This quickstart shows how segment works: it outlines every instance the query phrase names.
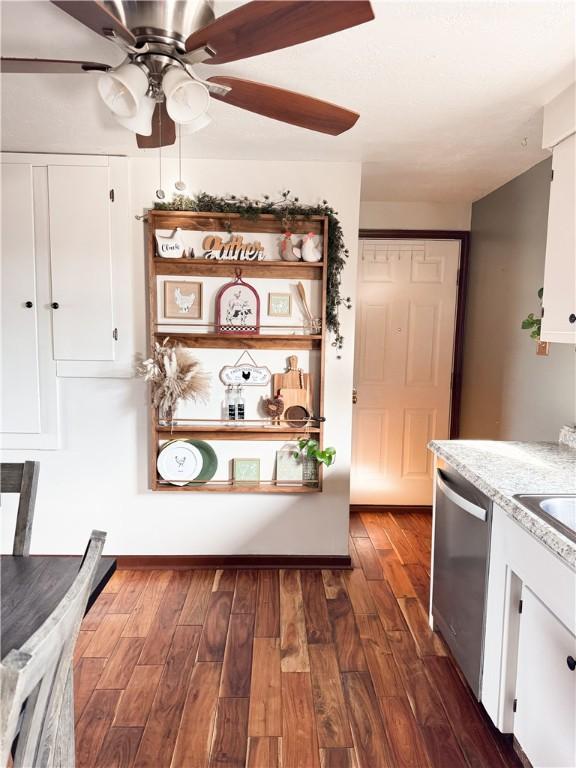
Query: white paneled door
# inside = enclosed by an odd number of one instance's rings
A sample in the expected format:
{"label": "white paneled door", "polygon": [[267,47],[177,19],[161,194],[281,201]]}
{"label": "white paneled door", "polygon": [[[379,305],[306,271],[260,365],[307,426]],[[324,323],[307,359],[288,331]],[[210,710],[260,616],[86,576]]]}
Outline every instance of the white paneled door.
{"label": "white paneled door", "polygon": [[460,242],[456,240],[406,240],[362,239],[360,244],[355,363],[355,384],[357,400],[354,410],[351,498],[352,504],[395,505],[432,504],[432,457],[426,446],[431,439],[449,438],[451,390]]}

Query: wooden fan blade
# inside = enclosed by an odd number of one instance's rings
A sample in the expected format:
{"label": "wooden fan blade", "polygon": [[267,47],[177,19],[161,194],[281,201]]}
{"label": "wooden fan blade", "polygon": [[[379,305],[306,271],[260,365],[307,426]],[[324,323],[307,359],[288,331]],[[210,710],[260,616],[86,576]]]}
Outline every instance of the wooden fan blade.
{"label": "wooden fan blade", "polygon": [[359,114],[355,112],[315,98],[272,86],[233,77],[218,76],[209,78],[208,82],[227,86],[232,89],[224,96],[212,92],[212,97],[240,108],[287,123],[331,135],[338,135],[350,129],[358,121]]}
{"label": "wooden fan blade", "polygon": [[219,64],[250,57],[291,46],[328,35],[372,20],[374,16],[370,2],[361,0],[254,0],[218,18],[210,24],[189,36],[186,42],[186,51],[192,51],[207,46],[215,52],[215,56],[206,60],[205,64]]}
{"label": "wooden fan blade", "polygon": [[95,0],[51,0],[52,3],[98,34],[107,37],[112,37],[112,33],[131,45],[135,45],[136,39],[129,29],[124,26],[119,19],[110,12],[103,3]]}
{"label": "wooden fan blade", "polygon": [[165,102],[161,102],[156,105],[152,120],[152,134],[148,136],[137,134],[137,144],[139,148],[155,148],[172,145],[176,139],[176,130],[174,122],[167,113]]}
{"label": "wooden fan blade", "polygon": [[10,73],[29,74],[33,73],[52,74],[79,74],[90,71],[108,71],[111,67],[105,64],[93,62],[62,60],[36,59],[16,58],[0,58],[0,71],[5,74]]}

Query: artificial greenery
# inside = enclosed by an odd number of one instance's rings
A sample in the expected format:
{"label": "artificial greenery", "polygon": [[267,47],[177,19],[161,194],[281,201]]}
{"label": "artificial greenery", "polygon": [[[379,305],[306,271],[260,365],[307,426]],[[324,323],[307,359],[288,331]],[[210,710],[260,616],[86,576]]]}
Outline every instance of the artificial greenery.
{"label": "artificial greenery", "polygon": [[[539,340],[541,332],[541,317],[535,317],[534,313],[530,313],[527,318],[523,320],[521,325],[522,329],[529,330],[531,331],[530,336],[532,339]],[[543,288],[540,288],[538,292],[538,297],[542,306],[543,292]]]}
{"label": "artificial greenery", "polygon": [[321,451],[320,449],[318,441],[309,438],[298,440],[298,451],[294,451],[294,457],[297,458],[304,456],[315,459],[320,463],[324,463],[328,467],[332,465],[335,461],[336,449],[332,447],[328,447]]}
{"label": "artificial greenery", "polygon": [[[341,350],[344,343],[340,328],[339,310],[341,306],[351,309],[351,297],[343,297],[341,293],[341,273],[350,254],[344,243],[342,227],[337,217],[338,213],[325,200],[315,205],[306,205],[302,203],[287,190],[281,194],[281,198],[274,202],[267,194],[260,200],[234,196],[219,197],[202,192],[192,197],[181,195],[174,195],[172,201],[156,203],[155,208],[161,210],[181,210],[201,212],[212,212],[235,213],[249,219],[256,220],[261,214],[273,214],[282,224],[285,230],[290,230],[292,222],[297,218],[304,218],[320,215],[328,218],[326,326],[334,335],[333,346]],[[231,230],[230,223],[226,229]]]}

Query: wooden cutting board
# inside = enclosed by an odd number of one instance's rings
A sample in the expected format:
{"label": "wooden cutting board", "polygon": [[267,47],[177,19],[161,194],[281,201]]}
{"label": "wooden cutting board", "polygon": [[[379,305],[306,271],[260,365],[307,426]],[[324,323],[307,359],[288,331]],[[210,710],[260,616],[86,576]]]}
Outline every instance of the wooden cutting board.
{"label": "wooden cutting board", "polygon": [[289,367],[287,372],[273,374],[272,380],[273,392],[274,395],[280,392],[280,395],[284,401],[284,410],[293,405],[302,405],[311,413],[312,396],[311,395],[311,379],[310,374],[302,372],[298,367],[298,357],[294,355],[288,358]]}
{"label": "wooden cutting board", "polygon": [[293,355],[288,358],[288,369],[286,372],[273,374],[273,390],[275,393],[279,390],[285,388],[295,388],[310,389],[310,374],[302,372],[298,367],[298,360],[297,356]]}
{"label": "wooden cutting board", "polygon": [[281,388],[279,392],[284,404],[284,416],[288,408],[295,405],[302,406],[307,409],[309,414],[311,411],[311,401],[310,392],[308,389],[296,388]]}

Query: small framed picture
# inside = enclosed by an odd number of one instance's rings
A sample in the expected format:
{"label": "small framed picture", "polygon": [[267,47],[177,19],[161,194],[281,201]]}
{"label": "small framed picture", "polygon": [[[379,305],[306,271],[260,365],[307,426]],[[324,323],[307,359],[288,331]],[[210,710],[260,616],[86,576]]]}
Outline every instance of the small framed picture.
{"label": "small framed picture", "polygon": [[260,481],[260,459],[238,458],[233,459],[233,471],[235,484],[242,485],[247,485],[258,484]]}
{"label": "small framed picture", "polygon": [[295,450],[285,448],[277,451],[276,456],[276,485],[296,485],[302,484],[303,478],[303,469],[302,462],[298,460],[295,455]]}
{"label": "small framed picture", "polygon": [[197,320],[202,318],[202,282],[180,281],[164,281],[164,317],[168,318],[189,319],[195,319]]}
{"label": "small framed picture", "polygon": [[292,296],[288,293],[268,293],[268,315],[274,317],[290,317],[292,313]]}

